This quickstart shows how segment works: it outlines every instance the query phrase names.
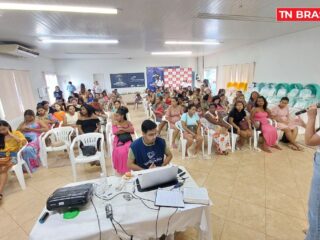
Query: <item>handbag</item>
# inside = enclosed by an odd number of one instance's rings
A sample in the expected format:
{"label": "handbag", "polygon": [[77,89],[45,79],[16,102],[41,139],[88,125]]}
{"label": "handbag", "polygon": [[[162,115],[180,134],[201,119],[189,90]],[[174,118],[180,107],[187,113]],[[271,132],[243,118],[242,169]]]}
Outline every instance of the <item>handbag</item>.
{"label": "handbag", "polygon": [[[123,134],[119,134],[118,137],[118,144],[116,145],[122,145],[129,141],[133,141],[132,137],[130,133],[121,133]],[[121,143],[123,144],[119,144],[119,142]]]}
{"label": "handbag", "polygon": [[95,146],[83,146],[81,147],[82,153],[84,156],[92,156],[96,154],[97,150]]}
{"label": "handbag", "polygon": [[239,126],[241,130],[248,130],[249,128],[248,122],[245,120],[243,120],[239,122]]}
{"label": "handbag", "polygon": [[9,168],[13,166],[13,164],[11,160],[11,157],[7,157],[9,156],[5,157],[0,157],[0,173],[6,172]]}

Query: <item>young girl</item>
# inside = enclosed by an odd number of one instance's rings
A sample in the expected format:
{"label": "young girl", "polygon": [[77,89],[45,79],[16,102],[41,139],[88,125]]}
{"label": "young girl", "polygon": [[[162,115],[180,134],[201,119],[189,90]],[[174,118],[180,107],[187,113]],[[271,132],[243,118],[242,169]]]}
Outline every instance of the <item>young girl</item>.
{"label": "young girl", "polygon": [[55,113],[54,111],[53,115],[59,122],[63,121],[65,114],[66,113],[62,110],[62,106],[60,104],[56,103],[54,105]]}
{"label": "young girl", "polygon": [[134,109],[138,109],[138,105],[141,104],[142,100],[142,98],[140,94],[141,93],[136,93],[135,100],[135,104]]}
{"label": "young girl", "polygon": [[183,137],[187,140],[186,151],[186,156],[188,156],[188,150],[191,145],[192,145],[194,140],[196,141],[196,145],[194,153],[194,155],[197,155],[201,148],[203,140],[203,138],[201,135],[201,126],[200,119],[197,113],[196,112],[196,108],[194,105],[190,104],[187,108],[187,112],[182,115],[181,120],[181,124],[184,130],[183,135]]}

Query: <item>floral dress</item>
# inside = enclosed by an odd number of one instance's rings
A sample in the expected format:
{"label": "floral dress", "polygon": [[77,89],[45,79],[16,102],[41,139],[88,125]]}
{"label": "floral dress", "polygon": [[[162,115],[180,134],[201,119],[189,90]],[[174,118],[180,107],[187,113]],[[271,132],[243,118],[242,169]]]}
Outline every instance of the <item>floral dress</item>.
{"label": "floral dress", "polygon": [[[212,135],[213,141],[214,139],[214,144],[218,153],[221,154],[224,152],[231,150],[230,137],[230,136],[227,130],[224,128],[218,125],[212,123],[204,119],[203,122],[206,127],[211,130],[214,130],[214,133]],[[209,115],[214,119],[216,123],[219,123],[219,117],[214,115],[208,111],[204,114],[207,115]]]}

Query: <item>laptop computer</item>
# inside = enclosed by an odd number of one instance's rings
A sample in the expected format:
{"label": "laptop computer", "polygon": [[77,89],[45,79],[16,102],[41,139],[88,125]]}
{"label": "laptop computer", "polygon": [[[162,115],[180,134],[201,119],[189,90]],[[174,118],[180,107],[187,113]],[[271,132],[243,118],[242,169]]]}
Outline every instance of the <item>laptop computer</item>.
{"label": "laptop computer", "polygon": [[137,180],[137,187],[138,191],[142,192],[147,191],[154,190],[160,187],[161,188],[169,187],[178,183],[177,179],[178,167],[176,166],[172,166],[168,167],[159,167],[143,173],[143,174],[138,175]]}

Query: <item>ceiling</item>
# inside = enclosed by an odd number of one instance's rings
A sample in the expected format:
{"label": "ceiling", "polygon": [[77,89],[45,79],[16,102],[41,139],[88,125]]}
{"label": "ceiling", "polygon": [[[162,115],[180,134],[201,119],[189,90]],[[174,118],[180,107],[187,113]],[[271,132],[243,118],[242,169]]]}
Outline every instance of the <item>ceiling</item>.
{"label": "ceiling", "polygon": [[[118,15],[105,15],[66,13],[0,11],[0,41],[13,41],[28,45],[39,50],[41,55],[52,58],[132,58],[149,56],[151,51],[176,51],[191,50],[194,56],[198,56],[218,52],[282,35],[320,26],[320,23],[276,23],[274,19],[276,7],[316,7],[320,5],[318,0],[226,0],[97,0],[47,0],[39,1],[35,0],[22,1],[17,0],[13,2],[29,3],[56,4],[111,7],[119,9]],[[39,37],[92,37],[118,39],[119,45],[95,45],[45,44],[38,41]],[[267,18],[272,21],[259,22],[255,21],[246,21],[203,19],[198,17],[200,13],[253,16]],[[164,45],[164,40],[205,40],[207,39],[218,39],[223,44],[212,46],[170,46]]]}

